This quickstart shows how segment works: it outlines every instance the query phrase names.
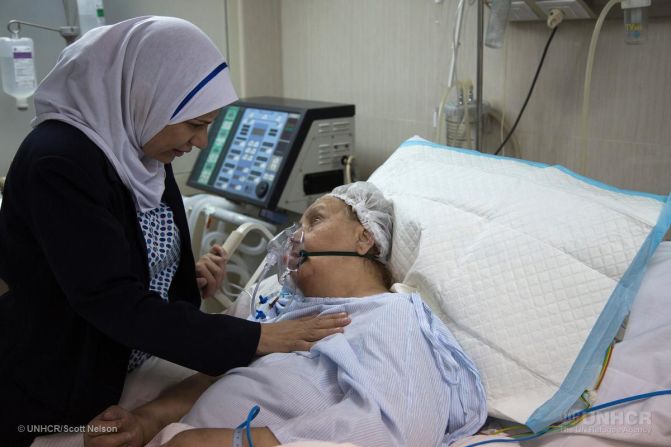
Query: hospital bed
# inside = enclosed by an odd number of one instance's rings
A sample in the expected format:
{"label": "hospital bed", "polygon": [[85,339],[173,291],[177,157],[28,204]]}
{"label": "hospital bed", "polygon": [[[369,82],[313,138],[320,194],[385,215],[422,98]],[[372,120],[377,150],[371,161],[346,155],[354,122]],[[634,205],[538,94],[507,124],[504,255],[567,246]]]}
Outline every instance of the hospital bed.
{"label": "hospital bed", "polygon": [[[399,290],[417,290],[453,332],[480,368],[487,390],[488,408],[495,425],[503,428],[524,423],[538,433],[570,413],[636,394],[670,389],[671,351],[658,342],[667,336],[671,313],[664,304],[671,298],[671,242],[660,243],[671,224],[670,197],[620,190],[574,173],[565,168],[503,158],[436,145],[418,137],[406,141],[370,178],[395,204],[395,227],[390,266]],[[654,445],[671,444],[669,429],[669,396],[657,396],[587,416],[576,427],[562,426],[565,436],[547,434],[532,445],[573,445],[578,437],[593,446],[597,442]],[[241,316],[248,314],[247,293],[231,311]],[[271,277],[262,293],[278,287]],[[627,377],[637,374],[636,386]],[[637,372],[644,365],[646,373]]]}
{"label": "hospital bed", "polygon": [[[668,307],[671,299],[671,240],[661,243],[648,263],[647,270],[636,298],[622,340],[616,343],[599,388],[593,395],[595,405],[634,395],[671,388],[671,349],[667,342],[671,337],[671,312]],[[671,406],[666,400],[668,395],[615,407],[583,419],[582,423],[555,433],[545,435],[534,441],[493,445],[561,447],[592,447],[658,446],[671,445]],[[502,429],[509,427],[520,427],[518,422],[492,418],[477,434],[451,444],[455,447],[465,447],[481,442],[502,439],[512,440]],[[248,296],[244,295],[228,312],[243,317],[249,314]],[[272,280],[265,283],[261,293],[267,293],[275,287]],[[510,433],[525,431],[518,428]]]}
{"label": "hospital bed", "polygon": [[[648,269],[633,307],[627,331],[622,342],[617,344],[600,388],[597,402],[603,402],[656,389],[671,389],[671,350],[666,342],[671,338],[671,311],[659,312],[659,309],[667,309],[671,295],[671,241],[662,242],[648,265]],[[592,418],[583,428],[579,425],[570,432],[545,436],[536,441],[496,445],[560,447],[569,446],[611,447],[667,445],[671,442],[671,406],[660,397],[656,400],[645,401],[618,408],[600,419]],[[138,406],[153,399],[165,388],[189,376],[193,371],[154,357],[148,360],[140,369],[128,377],[120,405],[130,408]],[[37,439],[33,445],[41,447],[70,447],[83,445],[81,438],[75,435],[54,435]],[[486,440],[501,439],[505,434],[479,434],[456,442],[453,446],[463,447]],[[244,298],[226,312],[243,317],[248,314],[248,303]],[[514,421],[499,421],[480,431],[494,431],[502,427],[517,425]],[[632,424],[624,424],[626,418],[630,418]]]}
{"label": "hospital bed", "polygon": [[[454,443],[462,447],[507,436],[504,427],[526,424],[538,432],[570,412],[582,408],[579,399],[583,390],[591,390],[585,397],[590,406],[637,394],[671,388],[671,350],[665,342],[671,337],[671,242],[661,242],[671,222],[669,198],[615,189],[577,175],[565,169],[448,148],[415,137],[402,145],[370,178],[395,204],[395,227],[390,266],[399,290],[417,289],[436,314],[440,316],[478,366],[483,376],[491,419],[478,435]],[[539,446],[590,445],[671,445],[671,396],[659,396],[604,410],[601,418],[585,418],[580,424],[518,445]],[[128,378],[121,404],[132,407],[152,398],[159,390],[189,375],[190,371],[153,358]],[[241,317],[249,316],[252,278],[246,290],[226,312]],[[263,281],[259,294],[279,287],[274,277]],[[232,251],[245,235],[237,234],[227,244]],[[601,367],[607,352],[613,352],[605,368]],[[37,440],[35,445],[60,445],[49,441]],[[600,371],[605,371],[596,391]]]}

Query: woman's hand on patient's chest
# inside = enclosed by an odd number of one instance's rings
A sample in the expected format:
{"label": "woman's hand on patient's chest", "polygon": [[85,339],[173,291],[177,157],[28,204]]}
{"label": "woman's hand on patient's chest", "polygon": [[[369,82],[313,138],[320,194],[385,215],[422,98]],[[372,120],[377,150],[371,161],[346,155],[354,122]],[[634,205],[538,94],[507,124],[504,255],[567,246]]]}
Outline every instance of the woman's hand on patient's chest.
{"label": "woman's hand on patient's chest", "polygon": [[213,296],[224,280],[226,267],[229,257],[228,253],[219,245],[214,245],[211,249],[209,253],[201,257],[196,264],[196,273],[198,286],[201,291],[202,298],[209,298]]}
{"label": "woman's hand on patient's chest", "polygon": [[136,414],[118,406],[114,405],[109,407],[99,415],[89,422],[86,433],[84,435],[84,443],[86,447],[115,447],[119,446],[140,447],[146,444],[156,433],[160,428],[153,423],[150,419],[141,414]]}
{"label": "woman's hand on patient's chest", "polygon": [[346,313],[339,313],[316,316],[310,316],[296,320],[287,320],[275,323],[267,323],[261,324],[261,334],[256,354],[261,355],[278,352],[308,351],[318,341],[330,335],[344,332],[343,328],[351,322]]}

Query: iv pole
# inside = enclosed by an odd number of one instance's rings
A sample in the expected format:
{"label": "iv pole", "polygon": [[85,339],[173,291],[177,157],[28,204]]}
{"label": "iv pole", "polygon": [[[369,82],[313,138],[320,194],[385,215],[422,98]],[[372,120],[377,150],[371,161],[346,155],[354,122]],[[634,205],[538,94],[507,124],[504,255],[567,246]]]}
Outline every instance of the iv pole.
{"label": "iv pole", "polygon": [[52,27],[33,23],[19,20],[10,20],[7,25],[7,28],[13,37],[18,38],[20,33],[21,25],[25,25],[48,30],[59,32],[68,45],[74,42],[79,35],[79,27],[75,26],[70,26]]}
{"label": "iv pole", "polygon": [[65,40],[68,46],[76,40],[80,33],[80,28],[75,24],[77,20],[77,7],[74,0],[63,0],[63,4],[65,11],[67,26],[55,27],[47,26],[20,20],[10,20],[6,26],[12,37],[17,38],[19,37],[20,30],[22,25],[58,32]]}
{"label": "iv pole", "polygon": [[482,147],[482,132],[483,94],[483,62],[484,44],[483,40],[484,30],[484,0],[477,0],[477,67],[476,90],[476,127],[475,150],[481,151]]}

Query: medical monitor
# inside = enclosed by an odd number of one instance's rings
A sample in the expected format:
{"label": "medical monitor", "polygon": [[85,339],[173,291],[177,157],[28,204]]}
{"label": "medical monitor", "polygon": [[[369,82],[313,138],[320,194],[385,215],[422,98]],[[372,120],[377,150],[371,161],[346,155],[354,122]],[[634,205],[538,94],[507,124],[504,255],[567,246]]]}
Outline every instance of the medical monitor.
{"label": "medical monitor", "polygon": [[235,201],[254,205],[266,210],[283,209],[302,213],[311,196],[319,195],[343,183],[343,157],[353,152],[354,106],[350,105],[280,98],[261,97],[240,100],[224,108],[210,128],[208,146],[199,155],[188,181],[188,185]]}

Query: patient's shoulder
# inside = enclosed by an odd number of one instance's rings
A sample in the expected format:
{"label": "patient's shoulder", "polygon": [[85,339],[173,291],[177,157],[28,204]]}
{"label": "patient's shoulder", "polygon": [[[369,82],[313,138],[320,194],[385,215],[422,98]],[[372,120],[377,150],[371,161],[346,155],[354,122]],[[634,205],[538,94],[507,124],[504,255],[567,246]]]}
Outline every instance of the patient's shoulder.
{"label": "patient's shoulder", "polygon": [[385,312],[402,312],[413,307],[413,294],[409,293],[388,292],[386,293],[380,294],[368,297],[369,302],[374,303],[374,308],[378,309]]}

